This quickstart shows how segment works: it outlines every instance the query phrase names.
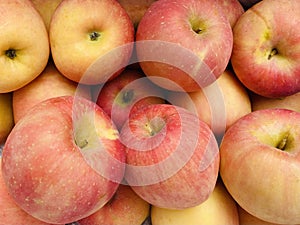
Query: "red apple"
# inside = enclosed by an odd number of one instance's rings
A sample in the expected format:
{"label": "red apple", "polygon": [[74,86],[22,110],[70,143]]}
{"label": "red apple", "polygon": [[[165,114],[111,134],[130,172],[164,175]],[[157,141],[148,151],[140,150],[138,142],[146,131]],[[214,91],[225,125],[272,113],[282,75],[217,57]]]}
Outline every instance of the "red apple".
{"label": "red apple", "polygon": [[153,2],[157,1],[155,0],[118,0],[118,1],[124,8],[128,14],[133,24],[136,29],[140,21],[144,14]]}
{"label": "red apple", "polygon": [[97,224],[102,225],[141,225],[145,219],[149,216],[150,208],[150,204],[139,197],[130,187],[131,186],[121,184],[112,199],[108,203],[95,213],[77,222],[81,225],[93,225]]}
{"label": "red apple", "polygon": [[134,30],[133,25],[125,9],[116,0],[80,0],[78,1],[66,0],[61,2],[52,16],[49,31],[51,52],[57,69],[65,76],[74,81],[85,84],[100,84],[118,75],[121,70],[127,65],[132,53],[134,37]]}
{"label": "red apple", "polygon": [[34,79],[42,72],[46,65],[48,60],[50,51],[49,46],[48,34],[42,18],[30,0],[12,0],[8,1],[2,0],[0,3],[0,54],[1,58],[0,63],[0,72],[1,76],[0,81],[0,93],[8,93],[23,87]]}
{"label": "red apple", "polygon": [[184,90],[189,92],[199,90],[200,88],[212,83],[218,77],[223,73],[230,59],[232,48],[232,30],[229,22],[222,9],[217,1],[193,0],[161,0],[152,3],[144,15],[139,24],[136,34],[136,44],[137,56],[144,73],[151,79],[154,77],[160,77],[165,79],[153,79],[153,82],[166,89],[180,91]]}
{"label": "red apple", "polygon": [[48,64],[42,73],[34,80],[25,86],[13,92],[13,108],[14,120],[16,124],[33,106],[42,101],[53,97],[75,95],[84,97],[91,100],[91,92],[88,86],[79,85],[63,76],[56,68],[54,64],[50,60]]}
{"label": "red apple", "polygon": [[266,109],[252,112],[241,118],[227,130],[220,146],[220,174],[227,189],[231,195],[241,207],[254,216],[260,219],[271,223],[286,224],[300,224],[300,216],[299,212],[300,208],[299,193],[300,185],[299,181],[300,177],[300,113],[291,110],[283,109]]}
{"label": "red apple", "polygon": [[185,224],[192,225],[218,225],[222,224],[227,225],[239,225],[239,217],[236,203],[229,194],[220,179],[218,181],[212,193],[206,201],[194,207],[189,208],[180,210],[165,209],[153,206],[151,209],[151,217],[152,225],[181,225]]}
{"label": "red apple", "polygon": [[99,88],[98,93],[97,103],[112,119],[115,125],[120,129],[128,118],[130,113],[134,113],[133,111],[137,110],[142,107],[151,104],[155,104],[164,103],[164,95],[163,90],[154,84],[147,78],[141,73],[135,70],[126,69],[117,77],[109,82],[105,83],[103,87]]}
{"label": "red apple", "polygon": [[45,222],[61,224],[68,223],[87,217],[101,208],[111,199],[123,177],[125,167],[124,163],[125,159],[124,146],[120,143],[118,131],[103,110],[94,103],[84,98],[76,98],[72,96],[66,96],[48,99],[34,106],[14,127],[5,143],[2,155],[2,171],[5,183],[11,196],[20,207],[32,216]]}
{"label": "red apple", "polygon": [[16,204],[14,200],[9,194],[7,188],[1,175],[1,155],[0,157],[0,209],[0,224],[3,225],[19,225],[23,224],[26,225],[51,225],[48,223],[46,223],[35,218],[30,215],[23,210],[17,205]]}
{"label": "red apple", "polygon": [[300,91],[300,28],[298,25],[300,18],[300,1],[296,0],[265,0],[256,4],[245,12],[239,19],[233,29],[234,42],[231,60],[232,66],[237,76],[246,87],[255,93],[266,97],[270,97],[274,98],[283,97],[294,94]]}
{"label": "red apple", "polygon": [[300,92],[296,92],[298,93],[292,95],[280,98],[270,98],[255,94],[256,93],[251,93],[250,95],[252,107],[252,110],[255,111],[262,109],[273,108],[283,108],[293,110],[299,112],[300,112],[300,103],[299,105],[300,99]]}
{"label": "red apple", "polygon": [[121,130],[121,139],[126,148],[126,166],[125,179],[128,183],[139,196],[156,207],[175,209],[182,209],[195,206],[205,201],[214,189],[218,174],[219,164],[219,155],[217,142],[210,128],[196,116],[185,109],[168,104],[155,104],[146,106],[139,111],[131,115]]}
{"label": "red apple", "polygon": [[[203,90],[188,93],[176,92],[169,92],[167,99],[170,103],[185,108],[199,116],[200,119],[207,123],[216,135],[223,135],[226,130],[236,121],[243,116],[251,112],[251,104],[249,96],[246,89],[244,87],[235,76],[233,72],[227,69],[217,80],[216,82],[202,89]],[[220,98],[213,98],[216,96]]]}

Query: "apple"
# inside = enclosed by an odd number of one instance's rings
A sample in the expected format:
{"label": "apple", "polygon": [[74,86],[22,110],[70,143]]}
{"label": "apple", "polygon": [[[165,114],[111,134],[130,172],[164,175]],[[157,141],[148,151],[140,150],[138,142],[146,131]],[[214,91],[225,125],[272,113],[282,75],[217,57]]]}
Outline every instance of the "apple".
{"label": "apple", "polygon": [[233,40],[232,30],[229,21],[225,15],[218,1],[192,0],[160,0],[151,4],[141,20],[137,29],[136,36],[136,45],[137,57],[144,72],[151,79],[154,77],[160,77],[165,79],[153,79],[153,82],[160,86],[169,90],[190,92],[195,91],[214,82],[225,70],[229,61],[231,55]]}
{"label": "apple", "polygon": [[278,98],[287,96],[300,92],[300,28],[297,23],[300,19],[300,1],[296,0],[280,0],[276,1],[270,0],[265,0],[256,4],[246,11],[238,20],[233,30],[233,49],[231,59],[232,66],[238,78],[247,88],[255,93],[265,97]]}
{"label": "apple", "polygon": [[89,87],[85,85],[79,86],[77,83],[70,80],[63,76],[56,68],[52,61],[49,61],[48,64],[42,73],[34,80],[25,86],[13,92],[13,108],[14,120],[16,124],[29,110],[31,108],[38,103],[42,101],[53,97],[73,95],[84,97],[91,100],[91,92]]}
{"label": "apple", "polygon": [[0,93],[0,137],[0,145],[4,143],[7,137],[12,129],[14,125],[13,113],[12,100],[12,94],[10,93]]}
{"label": "apple", "polygon": [[[22,224],[27,225],[51,225],[48,223],[46,223],[42,221],[38,220],[27,213],[20,208],[9,194],[3,179],[2,180],[2,176],[0,176],[0,224],[7,225],[18,225]],[[1,171],[1,155],[0,157],[0,173]]]}
{"label": "apple", "polygon": [[124,8],[128,14],[133,24],[135,29],[136,29],[140,21],[144,14],[153,2],[157,1],[155,0],[118,0],[118,1]]}
{"label": "apple", "polygon": [[[185,108],[199,116],[200,119],[208,124],[213,131],[215,135],[223,135],[226,130],[236,121],[243,116],[251,112],[252,111],[250,99],[246,89],[244,87],[235,76],[235,75],[231,70],[227,69],[223,73],[216,81],[217,82],[198,91],[188,93],[176,92],[169,92],[167,99],[171,104],[179,106]],[[218,87],[220,92],[218,99],[213,100],[210,96],[216,95],[217,89]],[[214,104],[215,105],[221,105],[222,102],[224,104],[224,108],[223,112],[219,108],[215,108]],[[223,113],[224,121],[218,118],[218,114],[220,114]],[[217,110],[216,112],[212,110]]]}
{"label": "apple", "polygon": [[78,1],[66,0],[61,2],[52,16],[49,30],[50,44],[53,60],[58,70],[66,77],[76,82],[84,84],[96,84],[105,83],[107,80],[115,78],[127,64],[130,59],[132,53],[134,37],[134,27],[125,9],[116,0],[80,0]]}
{"label": "apple", "polygon": [[94,103],[84,98],[71,96],[63,96],[49,99],[35,105],[14,127],[6,141],[2,154],[2,174],[9,193],[17,204],[26,212],[34,217],[47,223],[62,224],[73,222],[88,216],[100,209],[111,199],[123,178],[125,166],[125,153],[124,148],[119,139],[118,131],[104,111]]}
{"label": "apple", "polygon": [[31,0],[35,7],[38,11],[42,17],[46,27],[46,28],[49,33],[49,29],[51,18],[58,5],[63,1],[61,0]]}
{"label": "apple", "polygon": [[107,225],[141,225],[145,219],[149,216],[150,210],[150,204],[142,199],[132,190],[130,186],[122,184],[121,183],[112,199],[108,203],[95,213],[91,215],[78,221],[80,225],[104,224]]}
{"label": "apple", "polygon": [[110,81],[105,83],[104,86],[99,88],[98,93],[97,103],[112,119],[114,123],[117,127],[120,130],[124,123],[128,118],[130,113],[141,108],[146,105],[153,104],[165,103],[163,90],[154,84],[146,77],[143,74],[136,70],[129,69],[125,69],[119,76],[114,79]]}
{"label": "apple", "polygon": [[270,98],[258,95],[254,93],[250,93],[251,102],[252,106],[252,110],[255,111],[262,109],[273,108],[283,108],[293,110],[299,112],[300,112],[300,103],[299,105],[300,99],[300,92],[298,92],[292,95],[280,98]]}
{"label": "apple", "polygon": [[166,209],[153,206],[151,210],[151,217],[152,225],[180,225],[184,224],[193,225],[218,225],[222,224],[231,225],[239,225],[239,218],[238,211],[236,203],[229,194],[221,181],[222,180],[218,180],[214,189],[212,193],[206,201],[194,207],[189,208],[181,210]]}
{"label": "apple", "polygon": [[188,111],[183,108],[168,104],[151,104],[132,114],[130,114],[121,131],[121,141],[126,147],[126,169],[124,179],[141,198],[153,205],[161,208],[182,209],[195,206],[205,201],[209,196],[213,190],[218,176],[219,164],[219,154],[217,142],[211,130],[207,124],[198,119],[196,115]]}
{"label": "apple", "polygon": [[240,0],[218,0],[219,4],[228,20],[229,20],[231,27],[232,28],[233,28],[236,22],[239,18],[245,11],[243,7],[239,1]]}
{"label": "apple", "polygon": [[[239,206],[238,205],[239,221],[239,225],[280,225],[278,224],[273,223],[265,221],[264,221],[250,214],[242,208]],[[284,224],[281,224],[281,225],[285,225]],[[288,225],[289,224],[285,224],[286,225]]]}
{"label": "apple", "polygon": [[299,148],[300,140],[300,113],[286,109],[265,109],[252,112],[241,118],[227,130],[220,146],[220,175],[228,191],[238,204],[244,209],[252,215],[260,219],[271,223],[286,224],[300,224],[300,211],[299,191],[300,185],[298,181],[300,178]]}
{"label": "apple", "polygon": [[1,76],[0,89],[0,93],[7,93],[18,89],[26,85],[39,75],[46,66],[49,56],[50,51],[49,46],[48,34],[43,21],[40,15],[35,8],[30,0],[13,0],[9,1],[0,1],[0,19],[1,23],[0,28],[0,54],[1,58],[0,63],[0,72]]}

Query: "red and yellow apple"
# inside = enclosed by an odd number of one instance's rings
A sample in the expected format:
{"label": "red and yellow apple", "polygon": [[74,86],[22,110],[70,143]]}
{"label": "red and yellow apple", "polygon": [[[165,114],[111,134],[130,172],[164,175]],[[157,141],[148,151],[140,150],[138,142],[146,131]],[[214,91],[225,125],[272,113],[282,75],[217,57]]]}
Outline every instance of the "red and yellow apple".
{"label": "red and yellow apple", "polygon": [[121,130],[121,141],[126,147],[126,170],[124,179],[141,198],[153,205],[161,208],[178,209],[182,209],[195,206],[205,201],[209,196],[213,190],[218,176],[219,166],[219,152],[217,142],[211,130],[207,124],[198,119],[196,115],[182,108],[168,104],[151,104],[130,115]]}
{"label": "red and yellow apple", "polygon": [[[137,57],[143,71],[153,82],[162,87],[171,90],[192,92],[210,84],[223,73],[227,66],[231,55],[233,41],[231,26],[220,5],[217,1],[193,0],[161,0],[152,3],[144,15],[139,24],[136,34],[136,45]],[[165,79],[151,79],[154,77],[159,77]]]}
{"label": "red and yellow apple", "polygon": [[30,0],[13,0],[9,1],[0,1],[0,71],[1,76],[0,81],[0,93],[6,93],[14,91],[24,86],[33,80],[42,72],[46,65],[48,60],[50,51],[49,46],[48,34],[42,18]]}
{"label": "red and yellow apple", "polygon": [[300,113],[291,110],[283,109],[266,109],[252,112],[241,118],[227,130],[220,146],[220,174],[225,185],[228,191],[238,204],[244,209],[252,215],[260,219],[271,223],[284,224],[300,224],[300,192],[299,194],[300,184],[298,181],[300,177]]}
{"label": "red and yellow apple", "polygon": [[52,16],[49,33],[51,51],[54,62],[58,70],[65,76],[73,81],[85,84],[98,84],[103,83],[119,74],[129,61],[132,53],[134,37],[134,30],[133,25],[125,9],[116,0],[80,0],[78,1],[66,0],[61,2]]}
{"label": "red and yellow apple", "polygon": [[296,93],[300,91],[300,28],[297,23],[300,19],[300,1],[296,0],[265,0],[259,2],[246,11],[243,15],[241,15],[233,29],[233,49],[231,59],[232,66],[239,80],[249,89],[255,93],[265,97],[278,98],[288,96]]}
{"label": "red and yellow apple", "polygon": [[119,139],[118,131],[104,111],[94,103],[84,98],[69,96],[63,96],[49,99],[37,104],[25,115],[19,121],[12,130],[5,143],[2,154],[2,174],[9,193],[17,204],[26,212],[36,218],[48,223],[61,224],[70,223],[88,216],[100,209],[111,199],[123,178],[125,167],[125,153],[124,148]]}

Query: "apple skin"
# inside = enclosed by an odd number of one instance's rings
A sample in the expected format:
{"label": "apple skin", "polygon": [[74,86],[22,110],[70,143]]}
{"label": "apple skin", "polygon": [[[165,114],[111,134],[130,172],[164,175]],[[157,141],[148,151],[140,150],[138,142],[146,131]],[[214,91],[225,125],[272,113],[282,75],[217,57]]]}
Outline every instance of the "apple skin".
{"label": "apple skin", "polygon": [[[42,221],[38,220],[27,213],[20,208],[9,194],[6,185],[1,175],[0,178],[0,224],[3,225],[34,225],[51,225],[48,223],[46,223]],[[1,169],[1,155],[0,158],[0,175],[2,174]]]}
{"label": "apple skin", "polygon": [[75,96],[73,95],[84,97],[91,100],[91,92],[89,87],[84,85],[79,86],[77,83],[70,80],[63,76],[56,68],[52,61],[49,61],[48,64],[42,73],[34,80],[25,86],[13,92],[13,108],[14,120],[16,124],[33,106],[42,101],[50,98],[62,96]]}
{"label": "apple skin", "polygon": [[50,22],[53,14],[58,5],[63,1],[61,0],[31,0],[31,1],[42,17],[46,27],[46,28],[49,33]]}
{"label": "apple skin", "polygon": [[155,0],[118,0],[118,1],[124,8],[128,14],[133,24],[135,29],[136,29],[138,25],[144,14],[153,2],[157,1]]}
{"label": "apple skin", "polygon": [[4,93],[0,94],[0,138],[0,145],[4,143],[7,137],[12,129],[14,125],[13,113],[12,100],[12,94],[10,93]]}
{"label": "apple skin", "polygon": [[250,97],[252,106],[252,111],[256,111],[261,109],[276,108],[283,108],[293,110],[299,112],[300,112],[300,103],[299,105],[300,99],[300,92],[296,92],[298,93],[292,95],[281,98],[269,98],[255,94],[256,93],[250,93]]}
{"label": "apple skin", "polygon": [[188,92],[195,91],[214,82],[216,78],[220,76],[227,66],[231,55],[233,38],[230,24],[217,1],[191,0],[160,0],[151,4],[141,20],[137,29],[136,36],[137,46],[136,44],[137,57],[144,72],[151,80],[153,76],[155,77],[161,77],[166,79],[161,80],[153,79],[153,82],[162,87],[170,90],[179,91],[183,90]]}
{"label": "apple skin", "polygon": [[97,104],[111,117],[114,123],[120,131],[125,122],[128,118],[131,112],[150,104],[158,104],[165,103],[164,96],[164,91],[153,83],[139,71],[130,69],[125,69],[119,76],[112,80],[104,84],[104,85],[98,92]]}
{"label": "apple skin", "polygon": [[124,176],[125,163],[125,153],[124,148],[119,139],[119,133],[103,110],[94,103],[84,98],[69,96],[63,96],[46,100],[34,106],[14,127],[6,141],[2,154],[2,174],[10,195],[21,208],[37,219],[50,223],[64,224],[79,220],[97,211],[110,200]]}
{"label": "apple skin", "polygon": [[[221,93],[222,99],[218,99],[212,103],[208,95],[212,95],[211,90],[214,91],[212,84],[198,91],[188,93],[176,92],[169,92],[167,98],[170,103],[184,108],[190,111],[195,113],[201,120],[207,123],[214,133],[216,135],[223,135],[226,130],[236,121],[243,116],[251,112],[251,102],[248,94],[246,89],[239,81],[231,70],[227,69],[216,81],[215,86],[218,87]],[[215,109],[210,105],[215,104],[220,104],[216,101],[223,101],[225,112],[224,110],[225,124],[224,124],[216,117],[216,113],[211,110]],[[217,113],[220,113],[220,109]]]}
{"label": "apple skin", "polygon": [[228,19],[232,29],[239,18],[245,11],[239,0],[218,0],[218,2],[224,13],[224,14],[227,18]]}
{"label": "apple skin", "polygon": [[150,212],[150,204],[142,199],[132,190],[130,186],[122,184],[121,183],[118,189],[113,197],[108,203],[95,213],[77,222],[81,225],[93,225],[97,224],[114,225],[141,225],[145,219],[149,216]]}
{"label": "apple skin", "polygon": [[126,147],[126,170],[124,179],[140,197],[148,202],[152,205],[163,208],[176,209],[182,209],[195,206],[206,200],[213,190],[218,176],[219,164],[219,155],[217,142],[210,128],[196,116],[183,108],[168,104],[152,104],[145,107],[131,115],[122,128],[121,133],[121,138],[122,142]]}
{"label": "apple skin", "polygon": [[181,210],[177,210],[165,209],[153,206],[151,209],[151,217],[152,225],[180,225],[184,224],[195,225],[220,225],[220,221],[222,221],[222,224],[231,225],[239,225],[239,217],[236,203],[227,191],[223,184],[219,178],[212,193],[206,201],[197,206],[190,208]]}
{"label": "apple skin", "polygon": [[49,56],[50,51],[49,46],[48,34],[42,18],[35,8],[30,0],[14,0],[10,1],[0,1],[0,19],[1,23],[0,32],[0,54],[1,58],[0,63],[0,72],[1,76],[0,89],[0,93],[7,93],[18,89],[30,82],[39,75],[46,66]]}
{"label": "apple skin", "polygon": [[262,220],[273,223],[284,224],[300,224],[299,182],[300,166],[299,162],[300,158],[299,150],[300,134],[300,113],[291,110],[283,109],[266,109],[255,111],[243,117],[228,129],[223,138],[220,148],[220,174],[225,185],[228,191],[238,204],[249,213]]}
{"label": "apple skin", "polygon": [[123,7],[116,0],[78,0],[74,1],[70,0],[64,0],[57,8],[52,16],[49,34],[51,51],[54,62],[57,68],[63,75],[72,80],[79,83],[92,85],[103,83],[117,76],[120,72],[127,64],[132,54],[134,37],[134,30],[133,25],[128,15]]}
{"label": "apple skin", "polygon": [[266,0],[256,4],[245,12],[239,19],[233,29],[233,49],[231,59],[232,66],[238,78],[247,88],[255,93],[265,97],[278,98],[288,96],[296,93],[300,91],[300,35],[300,28],[297,24],[300,19],[300,2],[296,0],[280,0],[276,1],[270,0]]}
{"label": "apple skin", "polygon": [[[242,208],[239,206],[238,205],[239,221],[239,225],[280,225],[278,224],[273,223],[265,221],[264,221],[250,214]],[[288,224],[280,224],[283,225],[290,225]]]}

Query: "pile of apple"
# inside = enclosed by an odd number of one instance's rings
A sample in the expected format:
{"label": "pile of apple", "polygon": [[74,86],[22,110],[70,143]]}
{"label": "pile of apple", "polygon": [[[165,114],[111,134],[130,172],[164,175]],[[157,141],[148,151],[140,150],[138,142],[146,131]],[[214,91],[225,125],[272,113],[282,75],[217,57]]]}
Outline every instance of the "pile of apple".
{"label": "pile of apple", "polygon": [[45,225],[49,224],[110,225],[222,224],[226,225],[283,224],[300,224],[300,25],[300,0],[290,0],[127,0],[0,0],[0,165],[0,225]]}

